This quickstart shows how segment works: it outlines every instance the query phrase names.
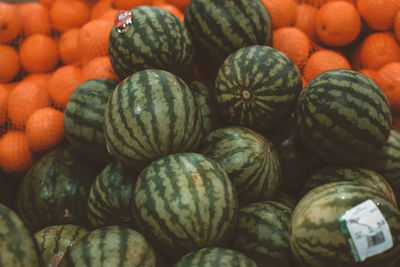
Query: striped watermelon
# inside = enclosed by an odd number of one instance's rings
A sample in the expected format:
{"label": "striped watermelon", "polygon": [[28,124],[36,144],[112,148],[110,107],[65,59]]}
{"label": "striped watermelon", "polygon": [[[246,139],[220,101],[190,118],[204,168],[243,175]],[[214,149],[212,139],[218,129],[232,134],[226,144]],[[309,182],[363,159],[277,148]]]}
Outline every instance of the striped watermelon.
{"label": "striped watermelon", "polygon": [[103,227],[109,225],[118,225],[133,226],[133,217],[131,213],[131,207],[130,202],[133,190],[138,174],[133,172],[118,161],[114,160],[105,166],[105,167],[98,175],[91,188],[88,201],[88,219],[91,226],[97,228]]}
{"label": "striped watermelon", "polygon": [[54,266],[54,262],[57,257],[56,255],[60,255],[60,259],[64,255],[68,248],[89,232],[88,230],[82,227],[74,225],[53,225],[45,228],[35,233],[34,236],[39,248],[41,255],[46,266]]}
{"label": "striped watermelon", "polygon": [[[292,196],[282,190],[277,190],[277,191],[271,201],[277,202],[283,204],[288,207],[292,210],[294,210],[294,209],[297,204],[297,199],[296,199]],[[269,199],[265,198],[261,198],[261,201],[266,201]]]}
{"label": "striped watermelon", "polygon": [[0,203],[0,266],[9,267],[13,266],[40,267],[44,265],[36,242],[33,237],[19,216],[12,210]]}
{"label": "striped watermelon", "polygon": [[248,203],[260,200],[261,197],[268,199],[272,198],[279,186],[281,173],[280,164],[276,150],[271,142],[258,133],[245,127],[237,126],[232,126],[215,130],[210,133],[204,138],[200,152],[206,156],[216,161],[226,171],[236,188],[240,205],[242,206]]}
{"label": "striped watermelon", "polygon": [[[355,266],[371,267],[376,266],[394,267],[395,258],[400,252],[400,211],[388,200],[384,194],[371,187],[354,182],[334,182],[317,187],[305,195],[298,203],[292,215],[289,238],[291,250],[296,262],[297,266],[302,267],[342,266],[346,267]],[[382,253],[368,258],[360,264],[355,265],[350,249],[343,234],[342,233],[339,218],[348,210],[370,198],[378,207],[389,225],[391,234],[393,239],[393,247]]]}
{"label": "striped watermelon", "polygon": [[167,71],[150,69],[137,72],[120,83],[114,91],[106,107],[104,128],[107,146],[114,157],[124,163],[139,171],[152,161],[165,155],[180,152],[195,151],[198,147],[203,136],[202,117],[190,89],[183,80]]}
{"label": "striped watermelon", "polygon": [[293,210],[289,207],[276,201],[264,201],[262,202],[255,202],[247,205],[239,209],[238,216],[238,224],[236,233],[233,238],[233,249],[241,252],[256,262],[258,266],[271,267],[291,267],[291,253],[289,245],[289,228],[291,216]]}
{"label": "striped watermelon", "polygon": [[193,76],[193,48],[191,35],[183,23],[175,16],[169,12],[159,7],[151,6],[138,6],[130,10],[133,16],[131,25],[125,29],[126,33],[119,33],[114,25],[110,33],[108,47],[111,64],[118,77],[122,80],[134,73],[146,69],[162,69],[171,72],[187,81]]}
{"label": "striped watermelon", "polygon": [[171,260],[176,260],[192,250],[205,247],[225,245],[236,227],[237,212],[238,206],[235,189],[226,173],[218,163],[198,153],[177,153],[160,158],[149,165],[139,174],[132,200],[132,205],[134,217],[139,229],[162,255]]}
{"label": "striped watermelon", "polygon": [[378,173],[369,169],[364,168],[352,167],[348,167],[337,165],[327,165],[322,168],[315,173],[310,177],[305,185],[302,190],[302,195],[321,185],[326,184],[331,182],[348,181],[360,182],[361,183],[372,187],[380,191],[397,207],[397,201],[393,191],[391,187],[385,179]]}
{"label": "striped watermelon", "polygon": [[306,145],[326,161],[337,164],[345,164],[356,163],[374,157],[383,147],[389,135],[391,126],[391,113],[389,103],[383,91],[368,77],[356,71],[343,69],[336,69],[322,73],[308,83],[299,99],[296,113],[298,129],[300,134]]}
{"label": "striped watermelon", "polygon": [[184,20],[187,27],[191,34],[195,46],[196,58],[200,65],[215,74],[218,69],[223,62],[230,54],[243,47],[254,45],[267,45],[272,46],[272,23],[270,15],[268,11],[260,0],[246,1],[248,0],[226,0],[222,1],[202,0],[191,0],[186,7]]}
{"label": "striped watermelon", "polygon": [[223,125],[220,121],[215,98],[213,96],[215,92],[215,88],[211,83],[206,81],[194,80],[189,85],[192,91],[193,95],[200,110],[202,117],[204,132],[205,135],[216,129],[223,127]]}
{"label": "striped watermelon", "polygon": [[208,247],[195,250],[185,255],[174,263],[173,267],[186,267],[190,266],[203,267],[214,267],[218,266],[223,267],[257,267],[257,265],[254,261],[238,251],[227,248],[221,247]]}
{"label": "striped watermelon", "polygon": [[87,204],[90,188],[96,177],[99,172],[99,167],[92,164],[83,158],[79,156],[77,151],[70,146],[53,148],[44,155],[32,166],[23,178],[16,197],[16,211],[27,226],[34,233],[48,226],[62,224],[73,224],[86,227],[87,223]]}
{"label": "striped watermelon", "polygon": [[103,163],[111,161],[111,157],[106,148],[103,128],[105,107],[109,97],[118,83],[116,81],[109,79],[91,79],[80,84],[73,92],[65,108],[63,121],[65,133],[67,138],[74,147],[81,151],[82,155],[86,155],[89,159]]}
{"label": "striped watermelon", "polygon": [[280,51],[268,46],[256,45],[242,48],[229,56],[222,64],[217,74],[215,82],[216,92],[215,94],[222,120],[229,125],[241,125],[257,131],[264,135],[281,129],[290,119],[302,87],[301,73],[297,67],[290,58]]}
{"label": "striped watermelon", "polygon": [[69,248],[67,252],[61,260],[58,267],[85,266],[87,267],[110,266],[124,266],[151,267],[156,266],[157,260],[156,254],[152,247],[143,236],[142,234],[130,228],[122,226],[107,226],[92,231],[86,235]]}

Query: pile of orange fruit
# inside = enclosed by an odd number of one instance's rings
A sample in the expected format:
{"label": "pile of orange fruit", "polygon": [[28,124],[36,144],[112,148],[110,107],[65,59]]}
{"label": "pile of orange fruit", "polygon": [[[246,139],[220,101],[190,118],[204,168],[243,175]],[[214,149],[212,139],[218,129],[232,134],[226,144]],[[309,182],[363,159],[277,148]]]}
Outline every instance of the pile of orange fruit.
{"label": "pile of orange fruit", "polygon": [[[141,5],[152,5],[161,7],[171,12],[183,21],[185,8],[190,0],[40,0],[36,2],[17,4],[0,3],[0,169],[9,173],[19,173],[26,170],[38,155],[64,141],[63,118],[63,111],[73,90],[84,81],[95,78],[106,78],[118,80],[112,68],[108,55],[108,38],[116,12],[120,9],[129,9]],[[304,85],[319,74],[330,69],[343,68],[356,70],[372,78],[385,92],[392,107],[394,125],[400,126],[400,0],[262,0],[270,13],[274,27],[273,40],[273,47],[287,54],[297,65],[302,72]]]}

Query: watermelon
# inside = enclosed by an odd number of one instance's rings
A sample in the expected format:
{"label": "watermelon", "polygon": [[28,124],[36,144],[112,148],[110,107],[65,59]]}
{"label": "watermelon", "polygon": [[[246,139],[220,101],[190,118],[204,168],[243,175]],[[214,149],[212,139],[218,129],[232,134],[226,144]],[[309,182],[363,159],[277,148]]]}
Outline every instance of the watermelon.
{"label": "watermelon", "polygon": [[241,125],[259,132],[264,135],[270,134],[275,131],[281,130],[283,126],[289,122],[302,87],[302,80],[300,71],[290,58],[280,51],[268,46],[258,45],[253,45],[242,48],[231,54],[222,64],[217,74],[215,81],[215,85],[216,91],[215,95],[221,119],[228,125]]}
{"label": "watermelon", "polygon": [[271,142],[260,134],[248,128],[240,126],[232,126],[215,130],[210,133],[204,138],[200,152],[206,156],[214,160],[226,171],[235,187],[238,194],[239,202],[241,206],[258,200],[262,197],[266,199],[272,198],[279,186],[281,173],[280,164],[276,150]]}
{"label": "watermelon", "polygon": [[72,146],[62,146],[53,149],[44,154],[40,159],[31,166],[27,173],[23,178],[16,197],[16,211],[27,226],[34,233],[48,226],[62,224],[72,224],[80,226],[87,227],[87,205],[90,188],[99,172],[99,167],[93,164],[77,154],[79,153]]}
{"label": "watermelon", "polygon": [[302,189],[302,195],[306,195],[305,194],[318,186],[331,182],[348,181],[360,182],[361,183],[372,187],[381,191],[397,208],[397,201],[393,191],[391,187],[385,179],[385,178],[378,173],[369,169],[364,168],[352,167],[346,167],[338,165],[327,165],[322,168],[316,172],[310,177],[305,185]]}
{"label": "watermelon", "polygon": [[252,45],[265,45],[272,46],[272,24],[271,17],[268,11],[260,0],[246,1],[248,0],[220,0],[216,1],[206,0],[191,0],[186,7],[184,17],[185,24],[190,32],[194,43],[196,55],[196,61],[199,65],[215,75],[215,74],[225,59],[240,48]]}
{"label": "watermelon", "polygon": [[[292,210],[294,210],[294,209],[297,204],[297,199],[282,190],[277,190],[277,191],[274,196],[271,200],[272,201],[280,203],[288,207]],[[261,198],[260,201],[268,201],[268,199],[266,198]]]}
{"label": "watermelon", "polygon": [[225,246],[236,226],[237,218],[238,202],[235,189],[228,176],[218,163],[201,154],[185,152],[167,155],[149,164],[139,175],[132,198],[132,206],[134,218],[138,228],[162,255],[173,262],[194,249],[213,246]]}
{"label": "watermelon", "polygon": [[44,262],[46,266],[55,266],[54,262],[57,258],[61,258],[66,252],[69,247],[79,240],[89,232],[86,228],[79,226],[68,224],[70,225],[59,225],[49,226],[45,228],[40,230],[34,234],[35,239],[39,247],[40,252]]}
{"label": "watermelon", "polygon": [[92,79],[82,83],[74,90],[65,108],[63,122],[65,134],[67,138],[74,147],[91,160],[102,163],[106,163],[110,161],[111,157],[106,148],[103,128],[105,107],[109,97],[118,83],[116,81],[109,79]]}
{"label": "watermelon", "polygon": [[233,249],[241,252],[256,262],[258,266],[273,267],[279,266],[282,267],[291,267],[291,253],[289,245],[289,228],[291,216],[293,210],[289,207],[281,203],[273,201],[264,201],[251,203],[239,209],[238,216],[238,224],[236,233],[233,238]]}
{"label": "watermelon", "polygon": [[0,266],[20,266],[39,267],[43,266],[43,261],[40,255],[38,246],[29,230],[21,219],[13,210],[2,204],[0,204],[0,255]]}
{"label": "watermelon", "polygon": [[123,226],[107,226],[92,231],[76,242],[67,251],[67,252],[61,260],[58,267],[83,266],[92,267],[103,266],[136,266],[151,267],[156,266],[157,260],[157,255],[152,247],[142,234],[130,228]]}
{"label": "watermelon", "polygon": [[240,252],[235,250],[223,247],[208,247],[195,250],[188,253],[181,258],[173,264],[173,267],[185,267],[189,266],[204,267],[212,267],[216,266],[227,267],[257,267],[257,264],[251,259]]}
{"label": "watermelon", "polygon": [[[289,233],[289,237],[290,247],[296,263],[300,267],[345,266],[343,267],[358,266],[368,267],[377,266],[395,266],[396,257],[400,254],[400,212],[390,200],[381,192],[369,186],[354,182],[335,182],[322,185],[317,187],[306,194],[298,203],[292,215]],[[351,250],[341,229],[340,217],[347,211],[367,200],[372,200],[378,208],[389,226],[393,242],[393,247],[379,254],[369,257],[356,265]]]}
{"label": "watermelon", "polygon": [[197,150],[203,136],[202,117],[189,87],[182,79],[172,73],[162,70],[149,69],[137,72],[124,80],[115,89],[106,106],[104,127],[106,143],[112,155],[118,160],[124,163],[133,169],[139,171],[151,162],[165,155],[181,152],[193,152]]}
{"label": "watermelon", "polygon": [[214,96],[215,89],[212,83],[206,81],[194,80],[189,85],[192,91],[193,95],[200,110],[202,117],[204,133],[205,135],[216,129],[224,127],[220,119],[218,114],[216,101]]}
{"label": "watermelon", "polygon": [[138,174],[133,172],[117,160],[114,160],[106,165],[102,171],[97,176],[95,181],[91,187],[88,202],[88,219],[91,226],[95,228],[98,228],[110,225],[116,225],[133,226],[133,219],[130,202],[132,196],[132,192],[135,185]]}
{"label": "watermelon", "polygon": [[324,72],[313,79],[306,85],[299,99],[296,111],[296,119],[299,133],[305,144],[327,162],[338,164],[354,164],[372,158],[382,149],[388,138],[391,127],[391,112],[387,97],[377,84],[370,78],[356,71],[344,69],[336,69]]}
{"label": "watermelon", "polygon": [[131,25],[128,25],[121,33],[114,25],[109,36],[108,48],[110,61],[113,68],[118,77],[122,80],[131,75],[139,71],[147,69],[161,69],[173,73],[186,81],[190,80],[193,74],[193,47],[191,35],[183,23],[173,14],[162,8],[154,6],[138,6],[128,11],[133,16]]}

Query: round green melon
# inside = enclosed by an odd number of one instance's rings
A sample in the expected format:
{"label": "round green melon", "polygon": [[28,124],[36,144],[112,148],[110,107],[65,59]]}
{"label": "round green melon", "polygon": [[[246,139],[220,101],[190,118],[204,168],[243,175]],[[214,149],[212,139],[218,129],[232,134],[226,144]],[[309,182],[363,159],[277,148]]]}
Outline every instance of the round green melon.
{"label": "round green melon", "polygon": [[238,216],[238,224],[236,233],[232,240],[234,249],[243,253],[256,262],[258,266],[271,267],[291,267],[291,253],[289,245],[289,228],[291,216],[293,210],[289,207],[276,201],[265,201],[261,202],[253,202],[239,209]]}
{"label": "round green melon", "polygon": [[195,46],[196,60],[200,66],[215,74],[225,59],[232,53],[243,47],[254,45],[265,45],[272,46],[272,30],[273,32],[271,17],[261,0],[246,1],[248,0],[226,0],[222,1],[202,0],[191,0],[186,7],[184,20],[187,27],[191,34]]}
{"label": "round green melon", "polygon": [[289,57],[280,51],[268,46],[258,45],[253,45],[242,48],[231,54],[222,64],[217,74],[215,81],[215,94],[218,109],[220,113],[221,120],[228,125],[241,125],[266,135],[276,131],[281,131],[285,125],[289,122],[302,87],[302,83],[301,74],[298,68]]}
{"label": "round green melon", "polygon": [[223,247],[208,247],[191,251],[174,263],[173,267],[213,267],[217,266],[222,267],[257,267],[257,264],[251,259],[240,252],[235,250]]}
{"label": "round green melon", "polygon": [[389,103],[386,96],[373,80],[357,71],[342,69],[336,69],[327,71],[317,76],[306,85],[299,99],[296,111],[296,119],[299,133],[305,144],[326,161],[335,164],[347,164],[360,162],[374,157],[384,146],[390,133],[391,125],[391,113]]}
{"label": "round green melon", "polygon": [[109,266],[121,266],[144,267],[155,267],[157,263],[157,256],[151,245],[142,234],[130,228],[123,226],[107,226],[92,231],[83,237],[67,250],[67,252],[61,260],[58,267],[84,266],[88,267]]}
{"label": "round green melon", "polygon": [[147,69],[162,69],[171,72],[187,81],[190,80],[193,74],[193,48],[191,35],[183,23],[173,14],[162,8],[154,6],[138,6],[130,10],[133,16],[132,21],[133,23],[120,34],[114,26],[110,33],[108,47],[110,61],[113,68],[118,77],[122,80],[136,72]]}
{"label": "round green melon", "polygon": [[111,157],[106,148],[103,128],[104,122],[104,111],[109,97],[118,83],[110,79],[91,79],[80,84],[73,92],[65,108],[63,122],[65,134],[67,138],[74,147],[91,160],[96,162],[105,163],[110,161]]}
{"label": "round green melon", "polygon": [[[368,267],[377,266],[394,267],[396,260],[400,252],[400,212],[390,200],[381,192],[369,186],[354,182],[335,182],[322,185],[317,187],[305,195],[298,203],[292,215],[289,234],[290,247],[296,263],[300,267],[314,267],[337,266],[350,267],[357,266]],[[339,220],[345,212],[367,200],[372,200],[381,212],[389,227],[393,242],[393,246],[387,250],[373,256],[367,258],[363,261],[356,264],[350,246],[347,242],[347,238],[342,231],[342,227]],[[361,220],[359,223],[363,224]]]}
{"label": "round green melon", "polygon": [[235,229],[237,216],[238,202],[235,189],[227,174],[217,162],[198,153],[177,153],[160,158],[148,165],[139,175],[135,188],[132,200],[133,215],[138,228],[161,254],[172,261],[176,260],[194,249],[213,246],[225,246]]}
{"label": "round green melon", "polygon": [[206,156],[216,161],[225,170],[235,187],[238,194],[239,203],[242,206],[248,203],[260,200],[262,198],[267,199],[271,199],[277,190],[281,179],[281,168],[277,152],[273,144],[267,139],[260,134],[248,128],[239,126],[232,126],[215,130],[210,133],[204,138],[200,152]]}
{"label": "round green melon", "polygon": [[140,171],[151,162],[163,156],[174,153],[196,151],[200,144],[203,134],[202,117],[189,86],[177,76],[167,71],[151,69],[137,72],[124,80],[115,89],[106,106],[104,128],[107,147],[112,155],[117,159],[135,170]]}
{"label": "round green melon", "polygon": [[34,233],[48,226],[63,224],[72,224],[85,227],[87,226],[87,205],[90,188],[100,170],[98,166],[93,164],[85,158],[80,156],[76,150],[70,146],[62,146],[49,151],[40,158],[29,170],[21,182],[16,198],[16,211],[27,226]]}
{"label": "round green melon", "polygon": [[133,216],[131,212],[131,208],[130,203],[132,196],[133,189],[135,185],[138,174],[127,168],[120,161],[114,160],[106,165],[102,171],[97,176],[91,188],[88,201],[88,218],[89,222],[92,227],[98,228],[110,225],[120,225],[133,227]]}
{"label": "round green melon", "polygon": [[29,230],[19,216],[12,210],[0,203],[0,266],[20,266],[39,267],[43,266],[43,261],[40,255],[38,246]]}
{"label": "round green melon", "polygon": [[68,248],[89,232],[88,230],[80,226],[74,225],[57,225],[49,226],[35,233],[34,236],[39,248],[41,255],[46,266],[52,266],[51,264],[58,260],[57,258],[61,259],[66,252]]}

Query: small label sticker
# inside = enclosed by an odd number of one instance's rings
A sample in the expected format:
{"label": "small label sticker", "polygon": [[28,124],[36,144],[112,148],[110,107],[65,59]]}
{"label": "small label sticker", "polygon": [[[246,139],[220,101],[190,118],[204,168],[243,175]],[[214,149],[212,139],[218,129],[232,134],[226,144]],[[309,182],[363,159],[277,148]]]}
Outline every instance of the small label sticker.
{"label": "small label sticker", "polygon": [[349,210],[346,211],[339,219],[342,234],[343,234],[349,246],[355,262],[363,261],[367,258],[381,253],[389,249],[393,246],[393,241],[389,226],[382,213],[373,201],[369,199],[363,202]]}
{"label": "small label sticker", "polygon": [[114,24],[116,29],[118,33],[126,33],[129,29],[131,24],[132,26],[133,22],[133,15],[131,11],[129,10],[121,10],[116,13],[115,18]]}

